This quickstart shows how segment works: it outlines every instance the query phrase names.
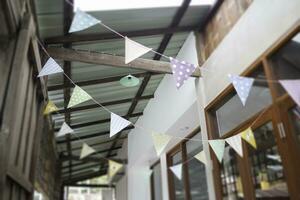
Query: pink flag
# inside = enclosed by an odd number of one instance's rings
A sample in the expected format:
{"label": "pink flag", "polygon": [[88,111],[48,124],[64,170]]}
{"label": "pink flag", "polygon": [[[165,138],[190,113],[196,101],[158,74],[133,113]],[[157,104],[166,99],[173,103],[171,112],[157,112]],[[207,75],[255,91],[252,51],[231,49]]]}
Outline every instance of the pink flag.
{"label": "pink flag", "polygon": [[298,79],[296,80],[279,80],[280,83],[289,94],[294,101],[300,106],[300,80]]}

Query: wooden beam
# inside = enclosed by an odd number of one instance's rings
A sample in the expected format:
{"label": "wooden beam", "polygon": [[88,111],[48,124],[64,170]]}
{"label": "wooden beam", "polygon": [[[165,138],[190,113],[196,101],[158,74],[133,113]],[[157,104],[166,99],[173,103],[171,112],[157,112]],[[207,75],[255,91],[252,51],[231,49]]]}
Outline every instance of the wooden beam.
{"label": "wooden beam", "polygon": [[[125,68],[130,68],[149,71],[149,72],[162,73],[172,74],[172,69],[171,71],[170,63],[168,62],[138,58],[128,64],[125,64],[125,57],[99,53],[97,52],[92,52],[80,50],[77,50],[65,48],[50,47],[46,49],[50,55],[54,58],[66,61],[72,61],[88,63],[102,65],[106,65],[114,67]],[[198,67],[192,75],[194,77],[200,77],[200,70]]]}
{"label": "wooden beam", "polygon": [[[114,82],[118,81],[125,76],[129,74],[125,74],[123,75],[115,76],[102,78],[102,79],[89,80],[87,81],[75,82],[75,84],[81,87],[83,86],[87,86],[100,84]],[[65,85],[63,84],[58,84],[60,85],[56,85],[50,86],[47,88],[49,92],[50,91],[59,90],[68,87],[72,88],[75,87],[74,84]],[[142,77],[146,76],[147,73],[145,72],[141,73],[137,73],[131,74],[134,76],[139,78]],[[154,75],[155,75],[155,73],[151,74]]]}
{"label": "wooden beam", "polygon": [[[90,139],[96,137],[107,135],[111,132],[109,131],[102,131],[104,132],[100,132],[86,135],[82,136],[80,136],[81,140],[84,139]],[[134,129],[134,126],[130,126],[126,127],[126,128],[122,130],[122,132],[128,130]],[[70,139],[71,142],[76,141],[80,141],[80,139],[76,137],[74,137]],[[56,142],[59,144],[61,144],[67,142],[66,140],[61,140]]]}
{"label": "wooden beam", "polygon": [[[111,33],[105,33],[85,34],[74,34],[66,36],[57,36],[46,38],[45,41],[46,44],[59,44],[71,42],[87,42],[103,40],[116,39],[121,39],[120,36],[110,32]],[[155,35],[159,35],[163,34],[172,33],[189,32],[197,29],[199,27],[197,26],[181,26],[183,27],[167,28],[158,28],[154,29],[138,30],[125,32],[121,32],[122,35],[126,35],[128,37],[137,37]]]}
{"label": "wooden beam", "polygon": [[70,184],[65,186],[70,187],[80,187],[95,188],[115,188],[115,185],[111,185],[99,184]]}
{"label": "wooden beam", "polygon": [[[74,155],[70,156],[62,155],[60,156],[60,160],[61,162],[68,161],[70,159],[76,161],[80,161],[84,163],[95,162],[99,163],[100,162],[107,162],[107,160],[108,159],[94,156],[90,156],[82,159],[80,159],[80,156],[76,156]],[[126,164],[127,163],[127,159],[122,159],[114,158],[109,159],[111,160],[122,163]]]}
{"label": "wooden beam", "polygon": [[[85,110],[97,108],[101,109],[98,104],[93,104],[89,105],[81,106],[70,108],[58,110],[58,113],[72,112]],[[119,104],[128,103],[132,101],[132,98],[129,98],[125,99],[118,100],[106,102],[101,103],[101,105],[106,106],[118,105]],[[138,100],[148,100],[154,98],[154,95],[149,95],[145,96],[143,96]]]}

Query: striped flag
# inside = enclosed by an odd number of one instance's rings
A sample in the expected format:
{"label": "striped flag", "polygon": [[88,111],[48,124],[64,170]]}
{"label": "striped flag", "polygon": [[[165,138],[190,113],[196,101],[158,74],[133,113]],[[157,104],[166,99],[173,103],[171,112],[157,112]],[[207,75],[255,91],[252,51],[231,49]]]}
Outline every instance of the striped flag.
{"label": "striped flag", "polygon": [[116,134],[131,124],[131,122],[125,119],[114,113],[111,113],[110,130],[110,137],[114,136]]}

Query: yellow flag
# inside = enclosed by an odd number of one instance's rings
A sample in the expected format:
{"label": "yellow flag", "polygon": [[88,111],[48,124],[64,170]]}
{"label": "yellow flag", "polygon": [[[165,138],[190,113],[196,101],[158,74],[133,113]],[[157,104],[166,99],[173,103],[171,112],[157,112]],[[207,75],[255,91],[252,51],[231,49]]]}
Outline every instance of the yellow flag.
{"label": "yellow flag", "polygon": [[109,167],[108,174],[111,181],[112,179],[115,175],[123,166],[123,165],[114,161],[110,160],[109,161]]}
{"label": "yellow flag", "polygon": [[256,141],[254,135],[254,134],[251,128],[249,126],[249,128],[245,130],[242,132],[241,131],[241,136],[242,138],[256,149],[257,149]]}
{"label": "yellow flag", "polygon": [[51,101],[50,100],[47,104],[43,113],[45,115],[47,115],[53,112],[58,111],[58,109],[55,104]]}
{"label": "yellow flag", "polygon": [[101,184],[108,184],[109,182],[108,175],[104,175],[98,178],[98,183]]}

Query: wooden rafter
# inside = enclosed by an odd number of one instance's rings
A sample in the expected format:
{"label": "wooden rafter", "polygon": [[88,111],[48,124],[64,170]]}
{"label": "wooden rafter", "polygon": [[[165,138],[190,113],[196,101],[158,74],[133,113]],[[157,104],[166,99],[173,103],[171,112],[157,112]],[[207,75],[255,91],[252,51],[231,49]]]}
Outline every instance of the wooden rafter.
{"label": "wooden rafter", "polygon": [[[120,36],[117,35],[113,33],[96,33],[94,34],[74,34],[67,36],[58,36],[47,38],[45,39],[45,43],[48,44],[59,44],[73,42],[89,42],[102,40],[115,39],[120,39]],[[126,35],[128,37],[138,37],[145,36],[158,35],[170,33],[174,33],[187,32],[195,30],[199,27],[197,26],[181,26],[183,27],[169,28],[158,28],[154,29],[138,30],[125,32],[121,32],[122,35]]]}
{"label": "wooden rafter", "polygon": [[[170,63],[168,62],[138,58],[128,64],[125,64],[125,57],[99,53],[97,52],[93,52],[77,50],[64,48],[50,47],[46,49],[50,55],[54,58],[66,61],[74,61],[95,64],[102,65],[106,65],[114,67],[125,68],[130,68],[148,71],[151,72],[172,74],[172,69],[171,71]],[[192,76],[196,77],[200,77],[200,70],[198,67],[192,75]]]}

